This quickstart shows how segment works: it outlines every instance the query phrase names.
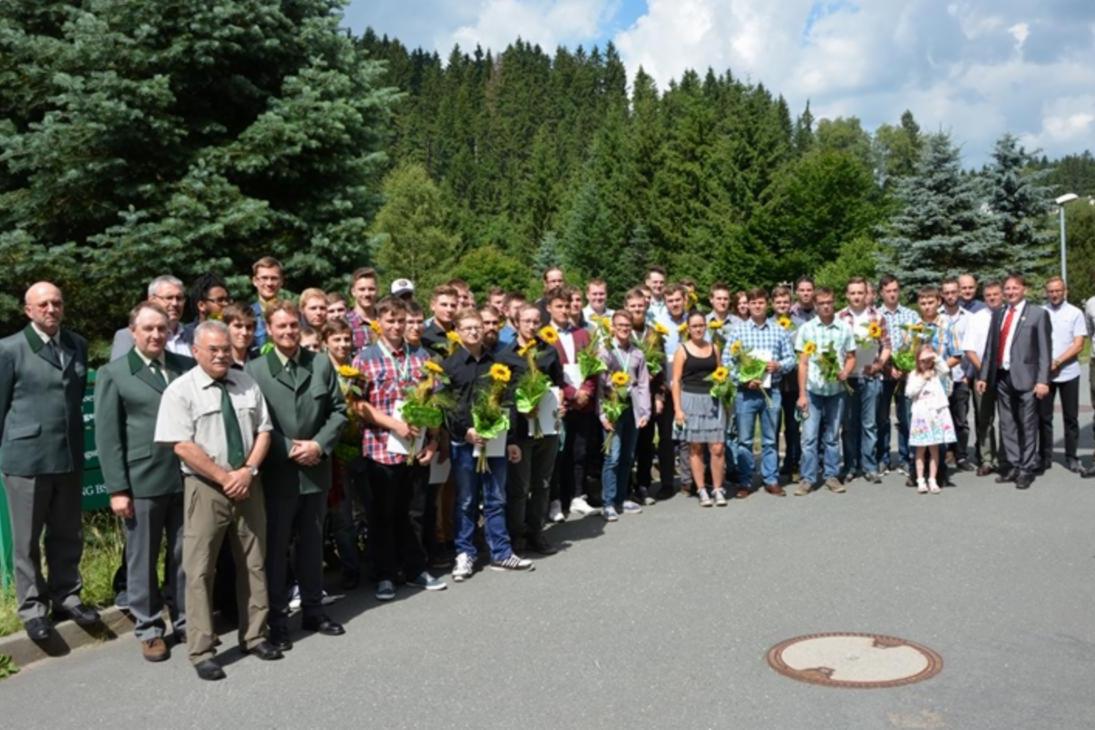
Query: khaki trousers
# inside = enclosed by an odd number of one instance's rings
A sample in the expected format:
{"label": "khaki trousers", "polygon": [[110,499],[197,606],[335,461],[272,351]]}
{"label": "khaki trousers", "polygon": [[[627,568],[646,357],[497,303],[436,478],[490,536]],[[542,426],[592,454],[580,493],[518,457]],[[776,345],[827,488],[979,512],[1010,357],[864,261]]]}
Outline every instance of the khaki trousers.
{"label": "khaki trousers", "polygon": [[193,665],[214,656],[216,638],[212,616],[212,595],[217,559],[223,540],[227,537],[235,562],[237,579],[236,584],[239,625],[238,641],[241,647],[252,649],[264,640],[267,627],[268,599],[264,567],[266,518],[262,486],[258,476],[252,481],[248,498],[239,502],[228,499],[220,489],[191,475],[184,478],[184,497],[186,508],[184,521],[183,562],[186,579],[187,640],[189,657]]}

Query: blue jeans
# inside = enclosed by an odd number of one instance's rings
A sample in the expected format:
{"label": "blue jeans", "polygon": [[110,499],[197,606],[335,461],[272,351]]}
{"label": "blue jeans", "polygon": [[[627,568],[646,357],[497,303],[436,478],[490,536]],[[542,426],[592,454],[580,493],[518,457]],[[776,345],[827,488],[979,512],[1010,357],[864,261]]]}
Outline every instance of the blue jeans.
{"label": "blue jeans", "polygon": [[876,425],[878,402],[882,387],[882,381],[878,378],[851,378],[848,382],[853,392],[848,395],[843,418],[843,448],[844,470],[846,474],[852,475],[859,471],[866,473],[876,473],[878,469],[876,450],[877,446],[877,429]]}
{"label": "blue jeans", "polygon": [[890,458],[891,432],[891,423],[890,419],[891,407],[896,411],[898,438],[898,460],[895,464],[904,465],[911,461],[908,442],[911,411],[911,403],[904,395],[904,380],[883,379],[881,389],[881,396],[878,401],[877,424],[878,437],[876,451],[876,461],[884,467],[889,468],[893,463]]}
{"label": "blue jeans", "polygon": [[778,389],[769,389],[770,406],[761,392],[741,388],[735,398],[735,416],[738,434],[736,451],[737,473],[740,484],[750,488],[755,466],[753,452],[753,445],[756,420],[760,419],[762,444],[761,457],[761,476],[765,486],[779,485],[778,464],[778,429],[781,412],[781,396]]}
{"label": "blue jeans", "polygon": [[473,456],[473,447],[468,444],[453,444],[451,451],[452,471],[456,485],[455,512],[455,542],[457,553],[466,553],[473,563],[478,556],[473,539],[477,521],[479,500],[482,499],[485,537],[492,561],[504,560],[513,554],[506,524],[506,509],[505,494],[508,463],[505,457],[493,457],[488,459],[489,471],[481,474],[476,472],[477,457]]}
{"label": "blue jeans", "polygon": [[[609,453],[605,456],[602,467],[602,499],[605,507],[612,505],[620,508],[628,493],[630,475],[635,450],[638,438],[638,433],[632,408],[627,408],[615,423],[615,434],[612,438]],[[608,432],[605,432],[604,438],[608,439]]]}
{"label": "blue jeans", "polygon": [[803,480],[815,485],[818,480],[818,449],[819,435],[824,449],[824,479],[834,478],[840,473],[841,459],[838,437],[841,424],[845,398],[844,392],[829,396],[819,395],[808,391],[809,413],[803,428],[802,459],[800,473]]}

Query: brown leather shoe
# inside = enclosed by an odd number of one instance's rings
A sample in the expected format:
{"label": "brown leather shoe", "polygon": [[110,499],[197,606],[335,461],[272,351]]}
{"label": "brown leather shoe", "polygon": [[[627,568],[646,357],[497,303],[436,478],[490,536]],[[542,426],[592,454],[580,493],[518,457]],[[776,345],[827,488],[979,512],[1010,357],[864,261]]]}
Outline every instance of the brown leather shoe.
{"label": "brown leather shoe", "polygon": [[774,496],[785,497],[786,493],[783,487],[778,485],[769,485],[765,487],[765,491],[769,494]]}
{"label": "brown leather shoe", "polygon": [[155,638],[141,641],[141,648],[144,659],[150,662],[161,662],[167,660],[170,655],[170,651],[165,642],[160,636]]}
{"label": "brown leather shoe", "polygon": [[977,477],[983,477],[988,476],[992,474],[997,470],[992,467],[984,465],[978,467],[976,473]]}
{"label": "brown leather shoe", "polygon": [[738,489],[735,495],[737,499],[744,499],[750,496],[751,492],[747,489]]}

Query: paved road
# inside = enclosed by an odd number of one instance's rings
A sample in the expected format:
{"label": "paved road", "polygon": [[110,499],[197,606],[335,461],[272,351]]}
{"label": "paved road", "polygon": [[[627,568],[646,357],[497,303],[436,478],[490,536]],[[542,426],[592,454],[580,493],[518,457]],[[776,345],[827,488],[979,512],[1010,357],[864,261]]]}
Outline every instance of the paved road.
{"label": "paved road", "polygon": [[[0,683],[1,725],[8,727],[357,727],[579,728],[1090,728],[1095,726],[1095,624],[1091,617],[1095,600],[1095,481],[1081,481],[1058,466],[1027,492],[964,475],[940,496],[918,496],[894,476],[878,487],[854,481],[847,494],[778,499],[761,493],[724,509],[701,510],[694,500],[677,498],[610,526],[593,516],[552,530],[568,548],[525,575],[480,574],[439,594],[400,593],[400,600],[379,606],[365,590],[332,605],[332,614],[348,624],[345,638],[302,637],[283,662],[265,663],[227,651],[229,680],[211,685],[197,680],[181,652],[163,666],[144,663],[131,637],[36,665]],[[926,682],[894,689],[846,690],[797,683],[773,672],[764,661],[767,648],[790,636],[827,631],[866,631],[896,635],[926,644],[944,656],[943,672]]]}

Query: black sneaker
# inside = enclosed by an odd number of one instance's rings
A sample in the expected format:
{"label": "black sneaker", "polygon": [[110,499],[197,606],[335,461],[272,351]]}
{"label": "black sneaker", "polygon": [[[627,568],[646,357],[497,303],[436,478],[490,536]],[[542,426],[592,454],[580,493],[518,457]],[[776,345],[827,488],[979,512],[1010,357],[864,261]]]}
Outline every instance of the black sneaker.
{"label": "black sneaker", "polygon": [[511,572],[530,571],[534,570],[534,564],[531,560],[519,557],[515,554],[511,554],[508,558],[498,561],[491,562],[490,569],[501,572]]}

